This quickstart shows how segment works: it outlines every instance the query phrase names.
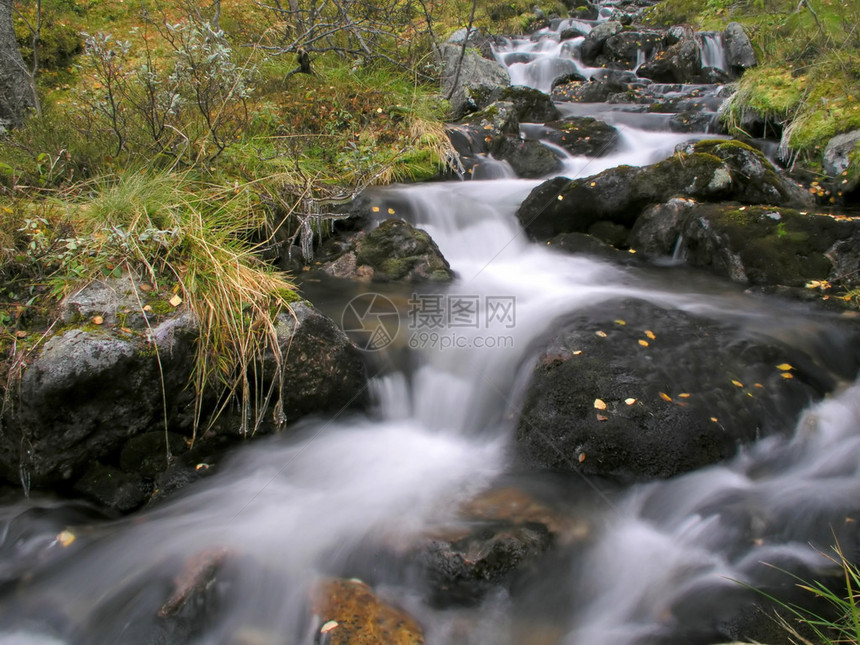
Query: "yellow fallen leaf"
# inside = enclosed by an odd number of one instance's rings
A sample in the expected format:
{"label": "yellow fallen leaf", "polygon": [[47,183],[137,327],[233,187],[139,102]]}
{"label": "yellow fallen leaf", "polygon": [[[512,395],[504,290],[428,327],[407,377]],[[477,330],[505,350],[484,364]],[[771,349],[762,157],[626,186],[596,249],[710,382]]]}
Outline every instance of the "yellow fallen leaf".
{"label": "yellow fallen leaf", "polygon": [[777,369],[783,371],[789,371],[794,369],[793,366],[787,363],[783,363],[781,364],[776,366]]}
{"label": "yellow fallen leaf", "polygon": [[67,547],[73,543],[76,538],[75,534],[68,530],[65,530],[58,534],[56,539],[59,544],[63,547]]}
{"label": "yellow fallen leaf", "polygon": [[143,284],[140,284],[139,289],[144,292],[149,292],[153,290],[153,287],[149,284],[145,283],[141,283]]}
{"label": "yellow fallen leaf", "polygon": [[657,337],[656,336],[653,331],[649,330],[645,330],[645,334],[649,339],[653,340]]}
{"label": "yellow fallen leaf", "polygon": [[628,253],[633,254],[635,254],[637,252],[636,250],[631,248],[632,249],[628,249]]}
{"label": "yellow fallen leaf", "polygon": [[339,626],[338,622],[334,620],[330,620],[323,625],[320,629],[320,634],[326,634],[334,629]]}
{"label": "yellow fallen leaf", "polygon": [[690,398],[691,394],[689,393],[680,393],[679,395],[678,393],[678,397],[683,398]]}
{"label": "yellow fallen leaf", "polygon": [[717,423],[719,418],[711,416],[710,419],[712,422]]}
{"label": "yellow fallen leaf", "polygon": [[377,213],[380,211],[380,207],[376,206],[374,206],[371,208],[372,212]]}
{"label": "yellow fallen leaf", "polygon": [[737,387],[743,388],[744,387],[743,383],[737,380],[733,379],[732,378],[731,383]]}
{"label": "yellow fallen leaf", "polygon": [[754,387],[759,388],[764,388],[764,385],[760,383],[756,383],[755,382]]}
{"label": "yellow fallen leaf", "polygon": [[563,195],[559,194],[557,197],[558,201],[563,201],[564,197]]}
{"label": "yellow fallen leaf", "polygon": [[607,404],[602,400],[598,398],[596,400],[595,398],[593,405],[595,409],[604,410],[607,408]]}
{"label": "yellow fallen leaf", "polygon": [[576,350],[572,352],[572,355],[577,356],[582,354],[583,353],[582,350]]}
{"label": "yellow fallen leaf", "polygon": [[104,321],[103,317],[99,315],[95,315],[92,319],[93,324],[98,325],[102,325]]}
{"label": "yellow fallen leaf", "polygon": [[792,373],[788,372],[783,372],[780,374],[782,378],[787,379],[792,379],[794,378]]}
{"label": "yellow fallen leaf", "polygon": [[395,214],[395,209],[391,208],[388,208],[387,210],[388,214],[392,215]]}
{"label": "yellow fallen leaf", "polygon": [[146,312],[150,312],[152,311],[152,307],[150,305],[146,305],[143,307],[143,311]]}
{"label": "yellow fallen leaf", "polygon": [[627,405],[630,406],[636,403],[637,399],[633,398],[628,398],[623,402]]}
{"label": "yellow fallen leaf", "polygon": [[806,283],[805,286],[808,289],[814,289],[819,287],[823,284],[822,283],[821,281],[814,280]]}
{"label": "yellow fallen leaf", "polygon": [[596,331],[595,334],[600,337],[602,338],[606,338],[607,336],[606,332],[602,331]]}
{"label": "yellow fallen leaf", "polygon": [[639,345],[644,347],[648,347],[649,345],[648,341],[646,341],[642,339],[641,339],[639,340],[638,341]]}
{"label": "yellow fallen leaf", "polygon": [[169,301],[169,304],[173,306],[173,307],[177,307],[178,306],[183,302],[181,297],[177,294],[178,295],[174,295]]}
{"label": "yellow fallen leaf", "polygon": [[660,398],[664,400],[664,401],[671,402],[672,398],[667,394],[663,392],[659,392],[659,394]]}
{"label": "yellow fallen leaf", "polygon": [[578,461],[581,463],[585,461],[586,457],[586,455],[583,451],[582,453],[580,453],[578,457]]}
{"label": "yellow fallen leaf", "polygon": [[614,321],[616,325],[624,326],[627,324],[626,321],[619,319]]}

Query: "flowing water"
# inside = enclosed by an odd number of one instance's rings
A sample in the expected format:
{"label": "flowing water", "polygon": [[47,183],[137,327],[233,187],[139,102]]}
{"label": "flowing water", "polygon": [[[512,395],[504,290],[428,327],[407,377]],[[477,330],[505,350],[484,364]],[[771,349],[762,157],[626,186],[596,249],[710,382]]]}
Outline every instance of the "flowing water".
{"label": "flowing water", "polygon": [[[218,472],[162,506],[121,521],[101,521],[83,506],[37,498],[10,502],[0,509],[0,644],[208,643],[312,643],[318,626],[308,608],[308,590],[320,576],[370,574],[378,593],[410,611],[423,624],[429,644],[517,645],[522,643],[607,644],[720,642],[715,630],[753,600],[743,583],[772,591],[790,588],[792,581],[763,562],[803,574],[823,575],[833,566],[819,551],[846,534],[860,503],[860,386],[850,384],[808,412],[793,433],[764,439],[730,462],[669,480],[621,489],[605,482],[530,473],[512,459],[513,416],[535,343],[561,316],[618,296],[635,296],[733,323],[798,343],[827,342],[827,319],[795,305],[751,296],[730,285],[678,269],[649,271],[556,252],[527,240],[514,213],[537,182],[511,178],[501,171],[491,180],[380,188],[370,197],[428,231],[458,275],[446,290],[386,294],[405,308],[406,298],[470,299],[482,324],[424,331],[405,311],[395,343],[371,357],[376,408],[370,414],[301,423],[290,435],[263,439],[240,449]],[[422,578],[405,574],[403,561],[387,556],[431,528],[454,523],[459,506],[485,489],[503,484],[538,490],[557,510],[588,525],[589,539],[558,548],[509,590],[490,594],[473,607],[443,609],[430,604]],[[644,165],[666,157],[677,143],[705,135],[668,133],[620,108],[605,113],[599,105],[566,108],[595,110],[619,126],[623,141],[617,152],[605,158],[564,157],[565,176],[586,176],[620,163]],[[178,569],[197,555],[222,551],[228,554],[200,623],[165,626],[156,618]],[[550,31],[542,41],[512,40],[496,54],[525,53],[531,62],[510,64],[515,81],[548,90],[555,76],[573,68],[588,76],[572,47]],[[325,297],[326,285],[307,284],[308,293],[337,319],[348,297]],[[77,538],[64,549],[56,537],[66,528]]]}

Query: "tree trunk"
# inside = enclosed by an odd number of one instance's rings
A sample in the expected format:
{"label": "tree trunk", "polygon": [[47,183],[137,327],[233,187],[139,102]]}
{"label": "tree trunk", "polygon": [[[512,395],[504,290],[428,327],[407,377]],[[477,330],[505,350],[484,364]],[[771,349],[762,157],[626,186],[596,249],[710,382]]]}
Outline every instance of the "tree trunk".
{"label": "tree trunk", "polygon": [[12,0],[0,0],[0,116],[9,126],[16,127],[21,125],[28,111],[35,107],[31,76],[25,66],[18,47],[14,31],[12,12]]}

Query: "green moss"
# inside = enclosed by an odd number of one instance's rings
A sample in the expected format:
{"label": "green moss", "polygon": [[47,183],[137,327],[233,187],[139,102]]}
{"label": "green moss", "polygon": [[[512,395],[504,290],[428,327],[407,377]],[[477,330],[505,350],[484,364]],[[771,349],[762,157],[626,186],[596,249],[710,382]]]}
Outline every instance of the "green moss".
{"label": "green moss", "polygon": [[145,303],[151,307],[153,313],[157,315],[165,315],[173,311],[174,307],[166,300],[159,298],[154,298]]}

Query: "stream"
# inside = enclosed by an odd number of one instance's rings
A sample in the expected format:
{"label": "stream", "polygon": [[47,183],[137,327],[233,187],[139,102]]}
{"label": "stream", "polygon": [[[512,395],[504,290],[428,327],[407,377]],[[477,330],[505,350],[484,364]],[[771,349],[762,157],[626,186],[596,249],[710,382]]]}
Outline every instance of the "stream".
{"label": "stream", "polygon": [[[303,420],[288,435],[263,438],[237,449],[216,473],[163,504],[121,520],[105,521],[83,504],[37,497],[8,501],[0,510],[0,645],[192,643],[201,644],[325,643],[308,603],[308,591],[322,576],[361,577],[383,598],[408,611],[423,626],[426,643],[474,645],[713,643],[728,641],[726,626],[758,598],[751,586],[792,597],[795,581],[780,568],[802,577],[831,575],[830,546],[836,537],[852,540],[851,524],[860,505],[860,385],[845,383],[835,395],[808,409],[795,429],[761,439],[730,461],[666,480],[625,486],[582,476],[536,472],[512,456],[517,411],[537,345],[557,319],[619,296],[642,299],[799,343],[827,335],[828,318],[797,303],[745,293],[739,286],[673,265],[645,268],[559,252],[528,240],[514,213],[539,180],[517,179],[506,163],[489,159],[473,180],[381,187],[369,192],[371,202],[429,232],[457,275],[445,288],[388,286],[379,294],[397,306],[399,331],[384,347],[368,352],[374,409],[366,415],[342,415],[331,421]],[[425,581],[401,555],[426,532],[462,525],[459,509],[482,492],[507,486],[527,491],[576,531],[514,580],[468,605],[441,606],[429,600]],[[646,165],[669,157],[677,144],[715,135],[667,131],[665,115],[643,113],[637,105],[560,104],[563,115],[595,115],[618,127],[622,141],[615,153],[601,158],[564,156],[562,176],[586,177],[619,164]],[[578,40],[560,42],[558,32],[574,23],[589,30],[589,21],[565,21],[539,38],[511,39],[495,47],[500,62],[513,53],[529,53],[532,61],[511,63],[512,82],[548,91],[557,75],[575,71],[588,78],[598,72],[578,61]],[[212,550],[230,554],[206,594],[206,607],[187,621],[162,622],[157,618],[175,576],[190,559]],[[339,323],[348,302],[373,287],[337,287],[324,279],[304,283],[305,295]],[[460,323],[433,329],[416,318],[415,301],[451,306],[464,300],[475,305]],[[723,64],[719,44],[711,38],[702,51],[711,65]],[[75,537],[64,549],[57,536],[66,530]]]}

